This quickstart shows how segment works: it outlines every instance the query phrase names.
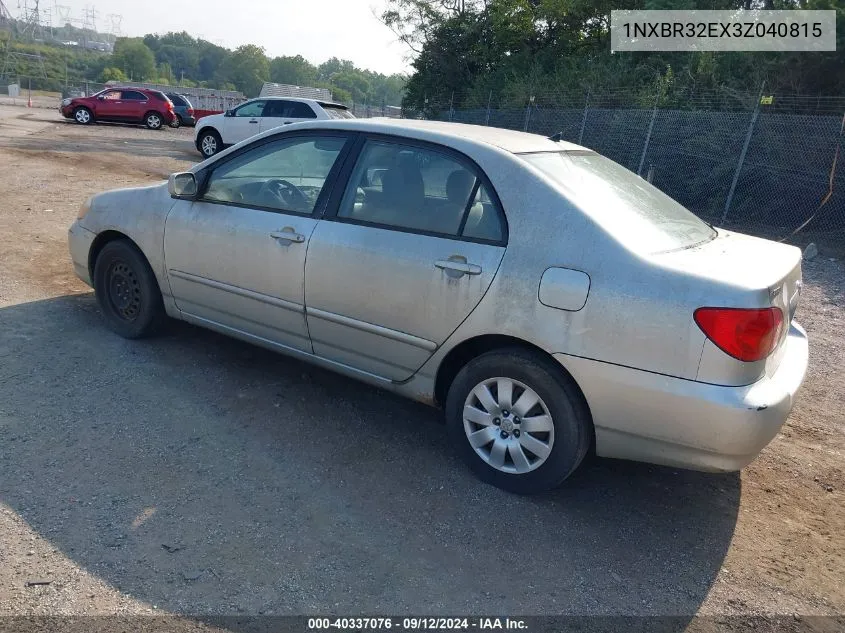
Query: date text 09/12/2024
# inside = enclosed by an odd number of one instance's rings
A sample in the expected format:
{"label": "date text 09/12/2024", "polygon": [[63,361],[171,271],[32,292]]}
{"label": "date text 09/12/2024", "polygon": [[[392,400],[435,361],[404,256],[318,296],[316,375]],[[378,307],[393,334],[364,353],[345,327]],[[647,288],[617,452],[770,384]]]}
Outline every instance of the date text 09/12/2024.
{"label": "date text 09/12/2024", "polygon": [[476,617],[472,618],[458,617],[439,618],[435,617],[406,617],[398,618],[382,617],[318,618],[308,618],[308,630],[385,630],[389,629],[410,630],[527,630],[527,625],[525,621],[517,618],[499,617]]}

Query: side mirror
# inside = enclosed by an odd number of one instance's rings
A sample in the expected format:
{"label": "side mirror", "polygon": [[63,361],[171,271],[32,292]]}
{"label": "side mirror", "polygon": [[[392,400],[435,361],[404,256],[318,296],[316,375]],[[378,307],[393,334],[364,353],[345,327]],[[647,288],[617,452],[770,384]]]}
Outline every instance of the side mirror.
{"label": "side mirror", "polygon": [[198,192],[197,181],[195,175],[190,172],[184,172],[180,173],[175,173],[170,175],[168,183],[168,189],[172,198],[190,200],[194,200]]}
{"label": "side mirror", "polygon": [[225,111],[224,116],[227,117],[233,117],[234,115],[234,111],[233,109],[229,109]]}
{"label": "side mirror", "polygon": [[99,100],[105,100],[105,96],[103,95],[98,95],[97,98]]}

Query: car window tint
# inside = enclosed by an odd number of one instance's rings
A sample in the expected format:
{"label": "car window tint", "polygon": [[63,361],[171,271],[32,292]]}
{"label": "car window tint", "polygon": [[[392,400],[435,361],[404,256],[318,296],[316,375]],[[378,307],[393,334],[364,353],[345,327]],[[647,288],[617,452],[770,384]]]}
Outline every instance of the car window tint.
{"label": "car window tint", "polygon": [[462,236],[470,238],[499,242],[504,239],[504,228],[502,224],[502,216],[485,186],[481,185],[478,189],[471,204]]}
{"label": "car window tint", "polygon": [[208,201],[233,203],[250,206],[307,214],[312,213],[328,176],[345,143],[344,137],[320,137],[280,139],[257,147],[223,164],[212,172],[203,199]]}
{"label": "car window tint", "polygon": [[142,101],[146,100],[146,96],[144,94],[137,91],[122,91],[122,99],[125,100],[138,101]]}
{"label": "car window tint", "polygon": [[312,109],[308,104],[300,102],[288,102],[288,107],[285,116],[287,118],[302,118],[311,119],[316,118],[316,115]]}
{"label": "car window tint", "polygon": [[248,103],[238,108],[235,112],[236,117],[261,117],[266,102],[262,100]]}
{"label": "car window tint", "polygon": [[168,94],[167,96],[171,101],[175,105],[179,106],[183,106],[187,105],[184,99],[178,95],[172,94]]}
{"label": "car window tint", "polygon": [[284,116],[287,102],[273,99],[267,101],[262,114],[263,117],[280,117]]}
{"label": "car window tint", "polygon": [[470,198],[475,189],[477,178],[472,170],[451,157],[432,150],[392,143],[370,141],[366,145],[355,167],[339,211],[339,217],[380,225],[457,236]]}

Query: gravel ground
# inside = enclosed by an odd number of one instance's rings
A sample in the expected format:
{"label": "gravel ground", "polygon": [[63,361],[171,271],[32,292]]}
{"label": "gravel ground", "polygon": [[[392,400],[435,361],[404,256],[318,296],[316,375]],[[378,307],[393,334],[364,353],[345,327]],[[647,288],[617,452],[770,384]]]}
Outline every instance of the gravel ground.
{"label": "gravel ground", "polygon": [[450,452],[438,412],[327,372],[178,322],[157,339],[130,342],[106,332],[90,290],[74,278],[67,253],[66,230],[86,196],[104,189],[152,182],[198,159],[188,130],[151,131],[125,126],[75,127],[51,112],[0,107],[0,327],[0,615],[173,613],[177,614],[472,613],[670,615],[778,614],[831,615],[845,612],[843,477],[845,387],[845,265],[825,255],[805,264],[805,293],[798,317],[811,336],[811,370],[792,416],[777,439],[741,474],[711,475],[608,460],[594,460],[554,493],[528,498],[513,496],[478,482]]}

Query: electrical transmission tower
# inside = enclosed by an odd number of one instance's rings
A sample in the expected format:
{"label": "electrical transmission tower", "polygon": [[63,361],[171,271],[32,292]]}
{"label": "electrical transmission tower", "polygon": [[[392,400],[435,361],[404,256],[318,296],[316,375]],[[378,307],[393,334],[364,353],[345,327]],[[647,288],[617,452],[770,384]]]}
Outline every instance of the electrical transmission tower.
{"label": "electrical transmission tower", "polygon": [[116,14],[109,14],[106,16],[109,24],[109,33],[115,38],[122,36],[122,15]]}
{"label": "electrical transmission tower", "polygon": [[[0,76],[8,76],[12,74],[26,74],[31,77],[36,76],[46,79],[47,75],[43,58],[40,52],[34,53],[21,53],[12,46],[15,40],[15,27],[11,24],[1,53]],[[24,43],[43,41],[44,37],[41,21],[41,14],[38,0],[19,0],[18,7],[20,11],[19,18],[17,22],[17,37]],[[26,72],[21,72],[22,67]]]}

